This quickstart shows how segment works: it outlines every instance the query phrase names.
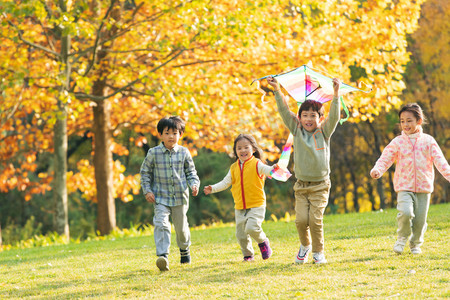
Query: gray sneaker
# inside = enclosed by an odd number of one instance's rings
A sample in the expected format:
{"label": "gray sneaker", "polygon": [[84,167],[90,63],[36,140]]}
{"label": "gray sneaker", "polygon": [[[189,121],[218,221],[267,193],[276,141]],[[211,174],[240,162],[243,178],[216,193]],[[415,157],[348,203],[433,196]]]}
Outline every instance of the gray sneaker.
{"label": "gray sneaker", "polygon": [[159,256],[157,260],[156,259],[156,264],[160,271],[168,271],[169,269],[169,264],[168,259],[164,256]]}
{"label": "gray sneaker", "polygon": [[317,253],[313,253],[313,259],[315,264],[322,264],[327,263],[327,260],[326,260],[324,255],[323,252],[315,252]]}
{"label": "gray sneaker", "polygon": [[302,264],[307,262],[308,260],[308,255],[311,249],[311,245],[304,247],[306,246],[301,245],[298,253],[295,259],[295,262],[299,264]]}
{"label": "gray sneaker", "polygon": [[406,244],[407,240],[407,238],[403,237],[398,237],[398,238],[394,245],[393,249],[395,253],[400,254],[402,253]]}
{"label": "gray sneaker", "polygon": [[410,248],[411,254],[421,254],[422,252],[420,246],[417,246],[413,244],[410,244]]}

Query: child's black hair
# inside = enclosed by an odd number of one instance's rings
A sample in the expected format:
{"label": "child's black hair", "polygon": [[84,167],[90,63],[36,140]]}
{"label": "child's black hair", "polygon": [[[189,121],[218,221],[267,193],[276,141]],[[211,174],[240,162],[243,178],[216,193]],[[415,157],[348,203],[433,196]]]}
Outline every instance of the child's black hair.
{"label": "child's black hair", "polygon": [[301,104],[298,114],[299,119],[300,118],[303,111],[307,111],[312,110],[318,113],[319,114],[319,118],[323,116],[324,116],[324,108],[322,103],[314,100],[307,100]]}
{"label": "child's black hair", "polygon": [[236,138],[234,142],[233,151],[236,158],[238,158],[238,156],[236,150],[236,143],[243,139],[247,139],[250,143],[253,149],[253,156],[254,156],[259,159],[264,163],[265,163],[265,160],[263,158],[263,152],[259,145],[257,143],[255,139],[252,135],[246,134],[239,134]]}
{"label": "child's black hair", "polygon": [[184,133],[185,127],[185,123],[180,117],[176,116],[171,116],[169,117],[165,117],[158,122],[157,127],[157,131],[161,134],[163,133],[164,129],[168,128],[168,130],[172,129],[177,130],[179,131],[180,135]]}
{"label": "child's black hair", "polygon": [[416,103],[409,103],[402,107],[398,114],[400,119],[402,113],[406,111],[412,113],[416,119],[416,121],[418,121],[422,120],[422,124],[424,124],[426,123],[426,119],[420,106]]}

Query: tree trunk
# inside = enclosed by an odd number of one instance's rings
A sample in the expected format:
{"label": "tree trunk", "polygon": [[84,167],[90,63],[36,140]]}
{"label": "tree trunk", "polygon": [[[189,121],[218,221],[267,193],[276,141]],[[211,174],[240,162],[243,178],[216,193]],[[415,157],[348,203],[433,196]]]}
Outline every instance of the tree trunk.
{"label": "tree trunk", "polygon": [[[368,121],[365,123],[367,123],[374,136],[374,145],[375,143],[374,153],[377,159],[380,157],[382,152],[381,149],[380,137],[378,132],[373,126],[373,124]],[[386,205],[385,202],[386,201],[383,184],[383,179],[381,176],[377,181],[377,190],[380,200],[380,209],[384,209]]]}
{"label": "tree trunk", "polygon": [[64,107],[59,113],[61,113],[62,117],[56,121],[54,132],[54,170],[53,191],[55,206],[54,227],[56,232],[60,235],[64,235],[69,239],[68,210],[68,202],[66,178],[67,170],[67,163],[66,159],[67,153],[67,136],[66,119],[67,115]]}
{"label": "tree trunk", "polygon": [[359,212],[360,208],[359,203],[358,191],[358,187],[356,175],[353,169],[353,165],[349,158],[348,157],[347,152],[344,152],[344,160],[348,169],[350,173],[351,178],[353,183],[353,193],[354,197],[353,198],[354,208],[356,212]]}
{"label": "tree trunk", "polygon": [[[71,67],[69,59],[70,40],[70,36],[66,35],[62,35],[61,40],[61,48],[62,78],[60,94],[57,100],[58,109],[56,122],[54,128],[54,170],[53,191],[55,206],[54,229],[60,235],[65,235],[68,241],[69,239],[68,204],[67,185],[66,179],[67,169],[67,101],[66,94],[69,89]],[[60,7],[63,12],[67,11],[64,1],[60,1]]]}
{"label": "tree trunk", "polygon": [[380,209],[385,209],[386,205],[385,200],[385,196],[383,184],[383,179],[381,176],[377,181],[377,191],[380,198]]}
{"label": "tree trunk", "polygon": [[[94,134],[94,162],[97,197],[97,228],[101,235],[109,234],[116,227],[116,217],[115,204],[113,194],[113,177],[112,160],[111,143],[110,120],[110,104],[108,100],[96,101],[97,105],[93,107],[94,119],[94,126],[93,130]],[[96,81],[93,88],[95,95],[103,94],[104,86],[104,82]]]}
{"label": "tree trunk", "polygon": [[391,175],[395,172],[391,170],[388,171],[389,177],[389,182],[391,194],[391,206],[392,208],[396,207],[396,193],[394,188],[393,179],[393,175]]}
{"label": "tree trunk", "polygon": [[369,182],[367,182],[367,191],[369,199],[369,200],[371,203],[371,211],[375,211],[376,209],[376,203],[374,194],[374,190],[372,184]]}

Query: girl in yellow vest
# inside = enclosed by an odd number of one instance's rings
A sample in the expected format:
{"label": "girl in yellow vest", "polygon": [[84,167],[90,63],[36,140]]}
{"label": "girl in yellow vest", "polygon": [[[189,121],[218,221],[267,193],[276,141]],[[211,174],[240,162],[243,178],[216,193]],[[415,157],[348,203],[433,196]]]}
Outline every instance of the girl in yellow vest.
{"label": "girl in yellow vest", "polygon": [[265,217],[266,198],[264,190],[265,177],[270,175],[271,171],[276,166],[267,166],[261,161],[263,153],[253,136],[246,134],[241,134],[235,139],[233,149],[235,157],[237,158],[236,162],[231,165],[230,170],[222,181],[213,185],[206,186],[204,189],[204,194],[216,193],[224,190],[231,186],[231,189],[235,204],[236,236],[240,245],[244,257],[244,261],[254,261],[254,254],[251,237],[257,242],[264,260],[269,258],[272,253],[270,246],[269,241],[261,227]]}

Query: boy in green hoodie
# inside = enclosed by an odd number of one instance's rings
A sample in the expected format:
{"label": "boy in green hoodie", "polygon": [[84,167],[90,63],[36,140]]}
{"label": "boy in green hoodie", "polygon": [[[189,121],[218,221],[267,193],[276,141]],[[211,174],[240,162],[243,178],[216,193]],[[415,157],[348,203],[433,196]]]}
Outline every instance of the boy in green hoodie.
{"label": "boy in green hoodie", "polygon": [[340,85],[340,79],[333,78],[334,95],[328,116],[325,120],[323,103],[312,100],[307,100],[301,104],[298,115],[290,111],[284,96],[280,91],[280,85],[274,77],[268,77],[268,82],[274,89],[278,110],[284,122],[294,137],[294,172],[297,180],[294,186],[295,197],[296,225],[301,245],[295,260],[296,263],[305,263],[308,259],[308,254],[312,250],[314,263],[326,263],[324,252],[323,216],[328,201],[331,184],[329,176],[330,172],[330,138],[334,131],[340,118],[340,103],[338,97],[338,93]]}

